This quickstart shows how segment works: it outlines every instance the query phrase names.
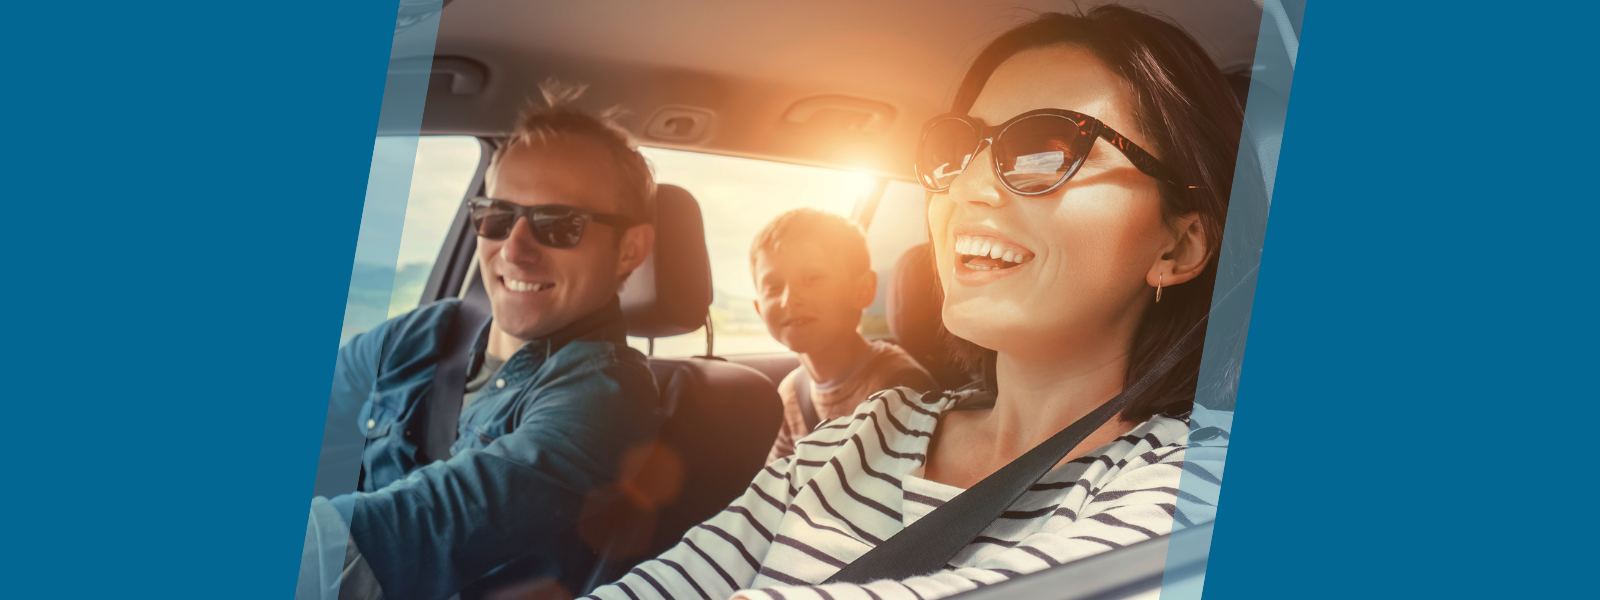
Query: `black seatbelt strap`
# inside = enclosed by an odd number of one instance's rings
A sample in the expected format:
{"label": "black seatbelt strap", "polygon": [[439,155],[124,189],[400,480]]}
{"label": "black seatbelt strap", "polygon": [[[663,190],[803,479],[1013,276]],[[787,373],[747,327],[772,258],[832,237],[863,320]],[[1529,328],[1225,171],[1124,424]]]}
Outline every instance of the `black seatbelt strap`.
{"label": "black seatbelt strap", "polygon": [[490,317],[488,309],[467,302],[461,302],[443,340],[440,357],[435,367],[431,393],[425,408],[426,436],[424,443],[425,456],[429,462],[450,459],[450,450],[457,438],[457,430],[474,343],[477,335]]}
{"label": "black seatbelt strap", "polygon": [[798,370],[794,383],[797,403],[799,407],[808,433],[815,430],[820,423],[820,419],[812,400],[812,390],[813,384],[808,371],[803,367]]}
{"label": "black seatbelt strap", "polygon": [[1018,498],[1091,434],[1120,412],[1202,344],[1208,315],[1199,320],[1156,365],[1131,386],[1093,411],[880,544],[830,577],[825,583],[863,583],[885,579],[897,580],[932,573],[945,568],[949,561],[1001,515]]}

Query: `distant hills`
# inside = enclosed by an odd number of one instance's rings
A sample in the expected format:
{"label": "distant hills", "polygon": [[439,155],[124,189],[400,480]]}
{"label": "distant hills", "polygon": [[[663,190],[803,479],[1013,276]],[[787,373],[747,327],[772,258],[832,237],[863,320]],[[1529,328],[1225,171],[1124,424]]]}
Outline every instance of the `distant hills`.
{"label": "distant hills", "polygon": [[353,265],[350,289],[340,343],[342,345],[355,335],[368,330],[391,317],[412,309],[416,307],[431,271],[432,265],[427,263],[409,263],[396,270],[388,266],[357,262]]}

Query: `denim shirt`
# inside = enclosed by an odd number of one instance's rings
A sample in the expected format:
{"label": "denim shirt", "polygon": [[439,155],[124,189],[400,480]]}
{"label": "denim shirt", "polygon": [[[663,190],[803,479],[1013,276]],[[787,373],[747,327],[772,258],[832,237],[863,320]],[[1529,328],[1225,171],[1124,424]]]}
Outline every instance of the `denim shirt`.
{"label": "denim shirt", "polygon": [[[429,400],[439,347],[460,303],[451,299],[419,308],[355,338],[340,350],[336,373],[334,404],[362,402],[358,425],[366,435],[361,491],[333,498],[332,503],[347,520],[351,536],[388,598],[445,598],[487,574],[508,569],[555,578],[572,588],[586,575],[596,553],[573,533],[585,498],[614,481],[626,453],[652,443],[665,416],[645,356],[625,344],[626,328],[616,299],[606,307],[545,338],[531,341],[514,354],[460,416],[457,440],[448,459],[430,463],[421,451],[426,429],[418,405]],[[489,324],[477,336],[469,375],[482,363]]]}

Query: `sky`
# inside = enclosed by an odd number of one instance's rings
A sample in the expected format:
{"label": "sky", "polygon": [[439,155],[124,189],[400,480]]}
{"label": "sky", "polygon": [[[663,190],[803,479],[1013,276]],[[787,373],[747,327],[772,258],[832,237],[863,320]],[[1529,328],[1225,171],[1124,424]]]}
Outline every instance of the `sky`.
{"label": "sky", "polygon": [[431,265],[435,260],[480,160],[480,146],[477,139],[469,136],[426,136],[417,145],[414,169],[401,240],[398,264],[422,263]]}

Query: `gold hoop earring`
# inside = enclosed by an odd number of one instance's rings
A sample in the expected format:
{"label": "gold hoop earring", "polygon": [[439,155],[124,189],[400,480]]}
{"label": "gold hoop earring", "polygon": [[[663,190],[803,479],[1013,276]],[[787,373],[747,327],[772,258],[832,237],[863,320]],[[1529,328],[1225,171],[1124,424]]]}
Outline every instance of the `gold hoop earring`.
{"label": "gold hoop earring", "polygon": [[1162,293],[1162,287],[1164,276],[1159,274],[1158,275],[1158,285],[1155,298],[1155,302],[1159,303],[1161,299]]}

